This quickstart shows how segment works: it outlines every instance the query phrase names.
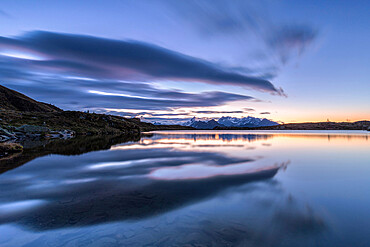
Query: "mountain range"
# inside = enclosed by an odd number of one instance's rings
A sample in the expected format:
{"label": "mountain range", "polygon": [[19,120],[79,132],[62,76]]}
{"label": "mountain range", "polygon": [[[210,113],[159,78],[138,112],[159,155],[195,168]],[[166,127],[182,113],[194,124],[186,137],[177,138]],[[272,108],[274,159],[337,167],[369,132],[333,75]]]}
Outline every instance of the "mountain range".
{"label": "mountain range", "polygon": [[265,118],[258,118],[249,116],[247,117],[241,118],[231,117],[227,116],[229,117],[222,117],[217,120],[213,119],[205,121],[199,120],[198,120],[194,117],[183,125],[193,127],[199,129],[213,129],[216,127],[252,127],[250,128],[261,127],[272,126],[279,125],[279,123],[269,120]]}

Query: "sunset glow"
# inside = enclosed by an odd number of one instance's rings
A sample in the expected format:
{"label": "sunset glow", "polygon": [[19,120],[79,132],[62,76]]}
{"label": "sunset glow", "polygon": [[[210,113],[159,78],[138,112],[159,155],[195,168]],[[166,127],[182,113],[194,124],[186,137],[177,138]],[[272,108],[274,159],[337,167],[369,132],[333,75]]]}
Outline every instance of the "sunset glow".
{"label": "sunset glow", "polygon": [[[269,1],[265,3],[238,1],[232,2],[219,0],[215,5],[210,0],[203,3],[161,0],[150,2],[126,1],[111,1],[107,4],[96,0],[93,5],[68,0],[60,2],[52,1],[46,3],[25,1],[20,4],[13,1],[2,1],[0,16],[3,26],[0,36],[0,78],[2,84],[39,100],[53,104],[63,109],[106,113],[128,117],[140,117],[144,121],[171,124],[184,123],[193,117],[200,119],[218,119],[224,116],[266,118],[281,123],[338,121],[349,122],[370,119],[368,71],[366,63],[369,59],[367,28],[370,24],[367,11],[370,3],[361,1],[354,4],[343,1],[333,3],[318,1],[291,4],[287,1]],[[106,17],[103,23],[95,17],[98,8]],[[38,8],[42,4],[47,13]],[[328,13],[323,14],[322,9],[327,9]]]}

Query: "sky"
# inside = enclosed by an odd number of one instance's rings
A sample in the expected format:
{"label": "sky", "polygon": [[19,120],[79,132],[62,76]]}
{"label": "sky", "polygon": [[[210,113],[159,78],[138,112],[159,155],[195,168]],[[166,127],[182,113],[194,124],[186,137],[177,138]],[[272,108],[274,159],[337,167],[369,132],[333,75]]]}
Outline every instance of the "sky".
{"label": "sky", "polygon": [[115,114],[128,117],[142,117],[147,121],[167,123],[180,123],[193,117],[202,118],[219,118],[223,116],[243,117],[250,116],[266,118],[282,122],[333,121],[353,121],[370,119],[370,72],[369,68],[370,54],[369,10],[370,2],[365,0],[351,1],[297,1],[195,0],[180,1],[166,0],[92,0],[86,1],[2,0],[0,4],[0,84],[23,93],[37,100],[53,104],[63,109]]}

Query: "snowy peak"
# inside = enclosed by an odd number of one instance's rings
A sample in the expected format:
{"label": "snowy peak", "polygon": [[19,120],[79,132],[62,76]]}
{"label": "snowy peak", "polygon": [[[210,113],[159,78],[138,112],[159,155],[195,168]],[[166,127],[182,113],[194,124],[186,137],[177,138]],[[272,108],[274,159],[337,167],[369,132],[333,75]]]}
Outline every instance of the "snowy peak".
{"label": "snowy peak", "polygon": [[258,127],[271,126],[278,125],[278,123],[264,118],[263,119],[259,118],[252,117],[250,116],[242,118],[231,117],[227,116],[228,117],[222,117],[216,121],[216,120],[213,119],[208,121],[199,121],[194,117],[185,124],[186,126],[190,126],[199,129],[212,129],[215,127]]}

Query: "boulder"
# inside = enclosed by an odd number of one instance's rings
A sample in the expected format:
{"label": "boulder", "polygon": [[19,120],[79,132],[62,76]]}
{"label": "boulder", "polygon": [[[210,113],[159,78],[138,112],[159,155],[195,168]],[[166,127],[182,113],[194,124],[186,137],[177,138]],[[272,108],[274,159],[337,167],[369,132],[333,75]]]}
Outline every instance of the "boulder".
{"label": "boulder", "polygon": [[4,135],[0,135],[0,143],[2,142],[9,141],[7,140],[12,139],[8,136]]}
{"label": "boulder", "polygon": [[14,134],[9,131],[5,129],[0,127],[0,135],[4,135],[9,137],[10,136],[14,136]]}
{"label": "boulder", "polygon": [[24,125],[18,128],[17,129],[17,130],[28,133],[45,133],[50,132],[50,129],[46,127],[42,126],[28,125]]}
{"label": "boulder", "polygon": [[24,147],[17,143],[1,143],[0,146],[0,156],[3,156],[4,154],[11,153],[22,152],[23,148]]}

